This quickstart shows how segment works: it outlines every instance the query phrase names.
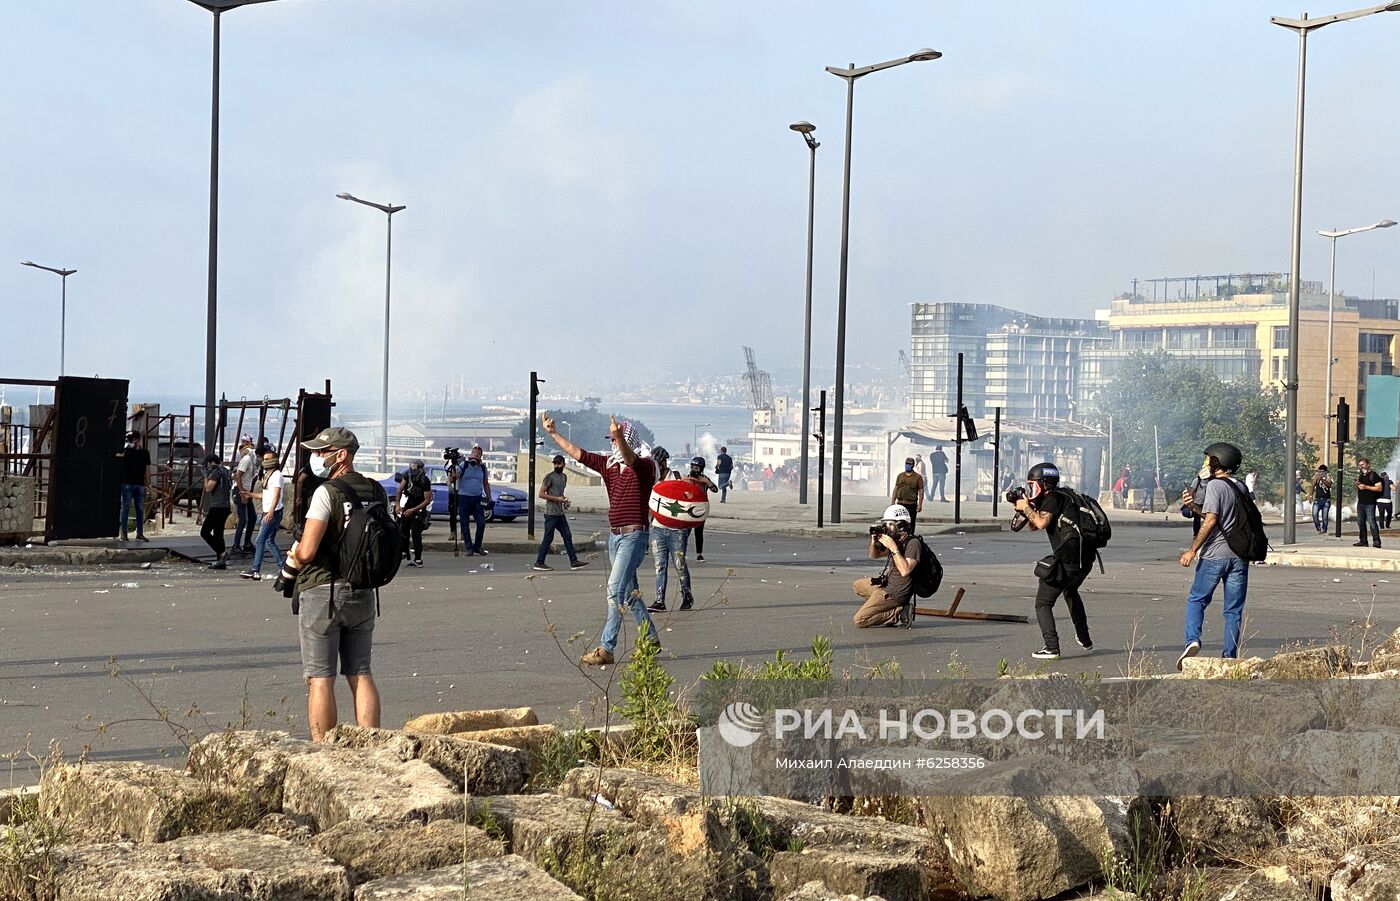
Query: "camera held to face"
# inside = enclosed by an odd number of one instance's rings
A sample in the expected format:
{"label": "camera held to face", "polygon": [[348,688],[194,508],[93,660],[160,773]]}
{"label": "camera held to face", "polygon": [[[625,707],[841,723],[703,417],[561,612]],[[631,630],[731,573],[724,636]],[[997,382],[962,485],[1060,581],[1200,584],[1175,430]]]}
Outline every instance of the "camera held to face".
{"label": "camera held to face", "polygon": [[444,462],[450,464],[456,462],[460,457],[460,449],[453,447],[444,448],[443,457]]}
{"label": "camera held to face", "polygon": [[1028,497],[1026,490],[1020,486],[1016,486],[1007,490],[1005,497],[1006,501],[1014,505],[1017,501]]}

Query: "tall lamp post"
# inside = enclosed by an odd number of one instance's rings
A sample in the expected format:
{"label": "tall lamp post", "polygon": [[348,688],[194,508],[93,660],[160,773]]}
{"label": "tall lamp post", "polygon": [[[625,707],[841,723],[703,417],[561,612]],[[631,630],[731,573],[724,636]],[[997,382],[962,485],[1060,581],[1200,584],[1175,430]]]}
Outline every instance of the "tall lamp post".
{"label": "tall lamp post", "polygon": [[816,151],[821,144],[812,137],[816,127],[804,120],[789,125],[790,129],[802,135],[810,151],[809,182],[809,199],[807,243],[802,390],[802,417],[799,459],[799,504],[808,504],[810,419],[811,413],[810,382],[812,299],[814,220]]}
{"label": "tall lamp post", "polygon": [[1334,363],[1333,351],[1334,315],[1334,303],[1336,295],[1335,279],[1336,261],[1336,243],[1339,238],[1372,230],[1392,227],[1396,225],[1395,221],[1387,219],[1371,225],[1343,230],[1319,230],[1318,234],[1331,240],[1331,256],[1329,286],[1326,384],[1326,398],[1323,411],[1326,415],[1325,440],[1323,447],[1324,460],[1331,445],[1332,435],[1332,371]]}
{"label": "tall lamp post", "polygon": [[211,113],[211,140],[208,268],[207,287],[204,447],[211,449],[215,447],[217,426],[216,407],[217,303],[218,188],[220,89],[220,35],[221,15],[226,11],[270,0],[188,0],[195,5],[213,14],[213,28]]}
{"label": "tall lamp post", "polygon": [[[1297,467],[1298,401],[1298,371],[1302,210],[1302,196],[1307,40],[1311,31],[1331,24],[1389,11],[1400,11],[1400,0],[1393,0],[1378,6],[1311,19],[1305,13],[1298,19],[1271,17],[1271,23],[1296,32],[1299,37],[1299,57],[1297,87],[1292,225],[1291,265],[1289,283],[1289,321],[1288,360],[1285,394],[1286,445],[1284,467],[1285,478],[1290,480]],[[1296,543],[1296,523],[1297,505],[1293,502],[1284,518],[1283,541],[1286,545]]]}
{"label": "tall lamp post", "polygon": [[66,326],[66,279],[69,275],[74,274],[76,270],[48,267],[29,261],[23,261],[20,265],[43,270],[60,275],[62,284],[61,293],[60,358],[60,375],[66,374],[65,362]]}
{"label": "tall lamp post", "polygon": [[692,455],[698,455],[698,429],[702,427],[709,427],[710,423],[708,422],[695,424],[694,423],[693,428]]}
{"label": "tall lamp post", "polygon": [[834,399],[834,416],[832,500],[830,519],[832,523],[841,523],[841,491],[843,440],[845,338],[849,236],[849,213],[854,85],[858,79],[872,73],[913,62],[937,60],[942,56],[941,52],[925,47],[908,56],[858,68],[852,63],[846,68],[826,67],[826,71],[846,81],[848,90],[846,118],[839,276]]}
{"label": "tall lamp post", "polygon": [[392,215],[407,208],[403,205],[382,204],[362,199],[348,193],[340,193],[335,196],[341,199],[354,202],[374,208],[386,214],[387,229],[386,252],[384,339],[384,350],[381,419],[382,440],[381,445],[380,466],[382,471],[387,471],[389,367],[390,357],[389,353],[390,321],[392,234]]}

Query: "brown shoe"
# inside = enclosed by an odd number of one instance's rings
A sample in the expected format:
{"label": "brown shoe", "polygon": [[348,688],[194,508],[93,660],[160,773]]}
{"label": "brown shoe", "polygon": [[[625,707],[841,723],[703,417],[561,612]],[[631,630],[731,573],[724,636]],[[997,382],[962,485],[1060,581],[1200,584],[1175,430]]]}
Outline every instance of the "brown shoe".
{"label": "brown shoe", "polygon": [[586,654],[581,659],[581,663],[590,666],[598,666],[614,664],[614,655],[602,647],[598,647]]}

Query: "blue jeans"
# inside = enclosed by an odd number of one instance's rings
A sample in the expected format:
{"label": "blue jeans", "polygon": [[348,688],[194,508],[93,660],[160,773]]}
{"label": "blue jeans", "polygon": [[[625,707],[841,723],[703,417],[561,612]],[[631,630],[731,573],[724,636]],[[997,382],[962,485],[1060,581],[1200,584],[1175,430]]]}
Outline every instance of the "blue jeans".
{"label": "blue jeans", "polygon": [[1360,542],[1367,542],[1368,522],[1372,537],[1371,541],[1376,547],[1380,547],[1380,538],[1377,508],[1377,504],[1359,504],[1357,510],[1360,532]]}
{"label": "blue jeans", "polygon": [[946,501],[945,487],[947,475],[946,471],[933,473],[926,495],[926,500],[934,500],[935,491],[939,496],[940,501]]}
{"label": "blue jeans", "polygon": [[271,523],[259,518],[260,527],[257,536],[254,556],[251,571],[259,573],[266,550],[270,548],[278,570],[282,565],[282,556],[276,544],[276,537],[284,511],[280,508],[273,513]]}
{"label": "blue jeans", "polygon": [[670,565],[673,563],[680,576],[681,584],[681,596],[683,604],[691,599],[691,580],[686,557],[689,534],[688,530],[653,527],[651,531],[651,543],[655,566],[657,602],[664,605],[667,591]]}
{"label": "blue jeans", "polygon": [[[458,514],[460,533],[469,550],[478,551],[482,549],[486,520],[482,497],[478,496],[458,496]],[[474,543],[468,539],[468,522],[474,518],[476,522]]]}
{"label": "blue jeans", "polygon": [[1226,559],[1199,559],[1188,599],[1185,620],[1185,640],[1187,644],[1200,641],[1205,610],[1212,601],[1217,586],[1224,582],[1224,648],[1221,657],[1234,659],[1237,655],[1241,620],[1247,593],[1249,564],[1242,559],[1232,556]]}
{"label": "blue jeans", "polygon": [[566,553],[571,563],[577,563],[578,559],[572,540],[571,530],[565,515],[554,515],[546,514],[544,518],[545,532],[537,556],[536,565],[543,565],[557,529],[561,539]]}
{"label": "blue jeans", "polygon": [[252,500],[246,501],[236,500],[234,504],[237,515],[237,521],[233,545],[235,549],[248,547],[253,543],[258,521],[255,504]]}
{"label": "blue jeans", "polygon": [[121,490],[120,527],[121,535],[126,536],[128,532],[127,522],[130,509],[135,506],[136,532],[138,537],[144,536],[145,511],[144,506],[145,486],[123,484]]}
{"label": "blue jeans", "polygon": [[1317,531],[1325,533],[1329,527],[1330,514],[1331,504],[1331,500],[1318,500],[1314,501],[1313,512],[1313,522]]}
{"label": "blue jeans", "polygon": [[721,496],[720,500],[721,504],[727,501],[727,493],[730,487],[730,473],[726,472],[722,473],[717,473],[717,487],[719,488]]}
{"label": "blue jeans", "polygon": [[637,571],[647,551],[648,534],[645,529],[608,537],[608,551],[611,569],[607,585],[607,618],[599,644],[611,654],[615,651],[621,629],[623,609],[630,608],[640,631],[659,644],[659,635],[640,595]]}

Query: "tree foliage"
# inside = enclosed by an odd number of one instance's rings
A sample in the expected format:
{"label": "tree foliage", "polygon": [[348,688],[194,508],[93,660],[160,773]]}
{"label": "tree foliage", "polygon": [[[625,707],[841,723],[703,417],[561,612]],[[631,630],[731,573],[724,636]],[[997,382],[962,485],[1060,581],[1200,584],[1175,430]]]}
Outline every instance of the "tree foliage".
{"label": "tree foliage", "polygon": [[[1284,476],[1285,444],[1284,404],[1281,392],[1249,379],[1226,383],[1188,359],[1161,352],[1133,354],[1123,362],[1112,382],[1097,393],[1097,426],[1107,431],[1112,417],[1114,459],[1110,463],[1110,482],[1125,464],[1132,467],[1136,486],[1149,487],[1156,464],[1153,429],[1155,425],[1161,454],[1162,486],[1169,498],[1175,497],[1201,466],[1203,448],[1214,441],[1226,441],[1240,448],[1244,459],[1241,474],[1254,467],[1259,473],[1258,490],[1263,497],[1278,502],[1291,479]],[[1305,437],[1298,438],[1298,467],[1310,474],[1318,461],[1317,447]]]}
{"label": "tree foliage", "polygon": [[[576,410],[546,410],[541,413],[555,419],[559,433],[581,448],[598,451],[606,453],[607,445],[606,437],[609,433],[610,416],[608,412],[596,410],[596,406],[590,409]],[[538,437],[543,443],[541,451],[548,454],[558,453],[559,449],[553,440],[537,425]],[[655,437],[652,431],[640,421],[632,420],[640,439],[650,445],[655,445]],[[529,419],[524,419],[512,429],[512,436],[528,441]]]}

